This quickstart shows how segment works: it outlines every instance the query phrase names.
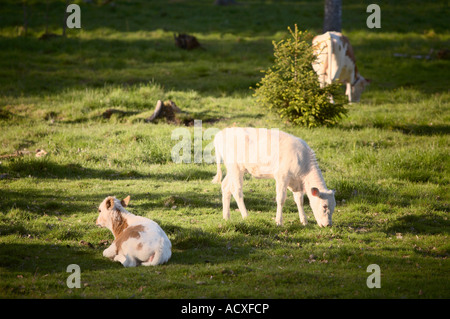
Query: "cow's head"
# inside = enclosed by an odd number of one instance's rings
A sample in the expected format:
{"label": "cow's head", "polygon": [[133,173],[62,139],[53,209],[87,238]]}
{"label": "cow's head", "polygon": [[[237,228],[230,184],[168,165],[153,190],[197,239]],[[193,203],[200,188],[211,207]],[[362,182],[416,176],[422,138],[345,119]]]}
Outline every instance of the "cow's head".
{"label": "cow's head", "polygon": [[311,190],[310,203],[314,216],[317,222],[320,227],[332,226],[332,215],[334,211],[336,205],[335,198],[334,194],[335,194],[334,190],[325,190],[321,191],[317,188],[313,187]]}
{"label": "cow's head", "polygon": [[359,76],[359,77],[355,83],[351,86],[351,93],[350,91],[351,97],[351,102],[359,102],[360,100],[361,95],[365,89],[365,87],[371,83],[371,80],[365,78],[361,76]]}

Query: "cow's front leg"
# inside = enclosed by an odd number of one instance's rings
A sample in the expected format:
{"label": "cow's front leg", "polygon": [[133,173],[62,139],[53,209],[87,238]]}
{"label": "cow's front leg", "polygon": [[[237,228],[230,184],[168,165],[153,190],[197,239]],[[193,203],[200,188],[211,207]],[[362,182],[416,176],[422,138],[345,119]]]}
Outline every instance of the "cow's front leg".
{"label": "cow's front leg", "polygon": [[277,204],[276,223],[279,227],[283,224],[282,213],[282,209],[286,198],[286,194],[287,186],[285,182],[281,180],[277,180],[276,183],[276,200]]}
{"label": "cow's front leg", "polygon": [[293,192],[294,200],[296,203],[298,208],[300,220],[303,225],[307,225],[307,219],[303,206],[304,195],[303,193],[299,191],[300,192]]}
{"label": "cow's front leg", "polygon": [[110,259],[114,259],[114,258],[117,254],[117,248],[115,242],[113,242],[108,248],[103,251],[103,256]]}
{"label": "cow's front leg", "polygon": [[352,90],[351,83],[346,83],[346,93],[344,93],[348,96],[349,104],[352,104]]}

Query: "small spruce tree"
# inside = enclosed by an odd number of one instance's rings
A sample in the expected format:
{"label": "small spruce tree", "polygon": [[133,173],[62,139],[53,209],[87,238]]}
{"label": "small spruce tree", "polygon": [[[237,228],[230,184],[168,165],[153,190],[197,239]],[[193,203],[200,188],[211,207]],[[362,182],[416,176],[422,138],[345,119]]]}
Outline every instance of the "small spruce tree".
{"label": "small spruce tree", "polygon": [[[298,31],[297,24],[294,31],[288,26],[291,36],[286,40],[282,40],[277,43],[273,41],[275,58],[274,65],[264,72],[266,74],[256,86],[254,95],[260,103],[279,114],[283,118],[294,124],[308,127],[327,126],[335,125],[347,111],[345,107],[348,101],[342,89],[342,84],[334,83],[320,88],[318,77],[312,66],[316,58],[311,44],[312,36],[307,32]],[[333,96],[333,101],[329,98]]]}

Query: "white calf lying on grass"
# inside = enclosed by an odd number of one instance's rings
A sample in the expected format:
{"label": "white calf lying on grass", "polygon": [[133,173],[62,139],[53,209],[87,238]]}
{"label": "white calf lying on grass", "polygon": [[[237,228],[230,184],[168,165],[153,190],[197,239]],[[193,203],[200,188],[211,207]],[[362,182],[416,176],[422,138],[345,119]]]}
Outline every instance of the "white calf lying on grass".
{"label": "white calf lying on grass", "polygon": [[112,244],[103,252],[103,256],[120,262],[126,267],[134,267],[140,264],[146,266],[162,264],[168,261],[171,256],[171,242],[165,233],[157,223],[147,218],[134,215],[125,209],[129,202],[130,195],[121,201],[109,195],[99,206],[99,216],[96,222],[98,226],[105,227],[111,230],[115,238]]}
{"label": "white calf lying on grass", "polygon": [[[336,204],[333,190],[328,190],[316,160],[314,153],[304,141],[292,135],[276,130],[231,127],[223,130],[216,134],[214,141],[218,174],[214,177],[213,182],[222,184],[223,217],[228,220],[230,216],[230,200],[232,194],[236,201],[243,218],[247,217],[247,212],[243,199],[243,176],[246,171],[257,178],[274,178],[276,182],[276,194],[277,208],[276,221],[277,225],[282,225],[282,210],[286,197],[286,188],[292,191],[298,208],[300,220],[306,226],[307,221],[303,206],[303,197],[306,192],[316,220],[319,226],[332,226],[332,215]],[[222,182],[221,160],[222,158],[227,170],[227,174]]]}

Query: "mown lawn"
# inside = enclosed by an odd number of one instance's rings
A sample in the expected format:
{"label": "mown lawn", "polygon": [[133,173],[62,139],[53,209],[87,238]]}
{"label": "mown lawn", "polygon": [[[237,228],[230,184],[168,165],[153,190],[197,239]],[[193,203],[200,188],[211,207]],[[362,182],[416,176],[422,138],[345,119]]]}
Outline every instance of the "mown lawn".
{"label": "mown lawn", "polygon": [[[38,40],[45,30],[45,12],[48,8],[49,31],[59,33],[63,1],[33,1],[27,36],[20,36],[24,8],[13,0],[0,3],[0,266],[0,298],[396,298],[450,298],[449,144],[450,125],[449,60],[437,58],[436,52],[450,46],[447,2],[398,1],[382,5],[382,28],[374,31],[366,28],[366,2],[344,1],[343,26],[355,49],[360,73],[374,81],[359,104],[350,105],[348,114],[337,127],[310,129],[294,127],[257,105],[250,91],[273,61],[272,41],[281,39],[294,23],[317,34],[322,29],[322,1],[243,1],[241,6],[215,7],[212,0],[184,1],[116,1],[113,5],[81,4],[82,30],[67,30],[67,39]],[[179,141],[171,138],[174,130],[187,130],[194,138],[194,127],[163,123],[149,124],[143,120],[152,114],[157,100],[172,100],[193,119],[202,120],[202,131],[234,125],[277,128],[301,137],[314,149],[328,187],[336,190],[337,205],[332,228],[319,229],[307,204],[308,226],[301,226],[295,204],[290,193],[284,209],[284,227],[275,226],[275,182],[245,178],[244,194],[250,217],[243,222],[233,200],[231,221],[222,220],[220,186],[211,183],[216,165],[204,163],[173,163],[170,151]],[[130,212],[157,220],[172,241],[173,253],[169,263],[161,266],[127,269],[102,257],[102,252],[114,238],[108,230],[95,227],[98,205],[108,194],[123,198],[131,194]],[[174,32],[194,33],[205,49],[184,51],[174,46]],[[66,267],[76,263],[81,269],[81,289],[68,288]],[[369,289],[366,284],[369,264],[381,266],[381,288]],[[101,114],[111,108],[125,112],[106,119]],[[35,149],[44,149],[49,154],[39,158],[34,156]],[[432,59],[417,59],[411,56],[431,53]],[[6,156],[22,150],[23,156]],[[212,141],[204,140],[203,148]]]}

